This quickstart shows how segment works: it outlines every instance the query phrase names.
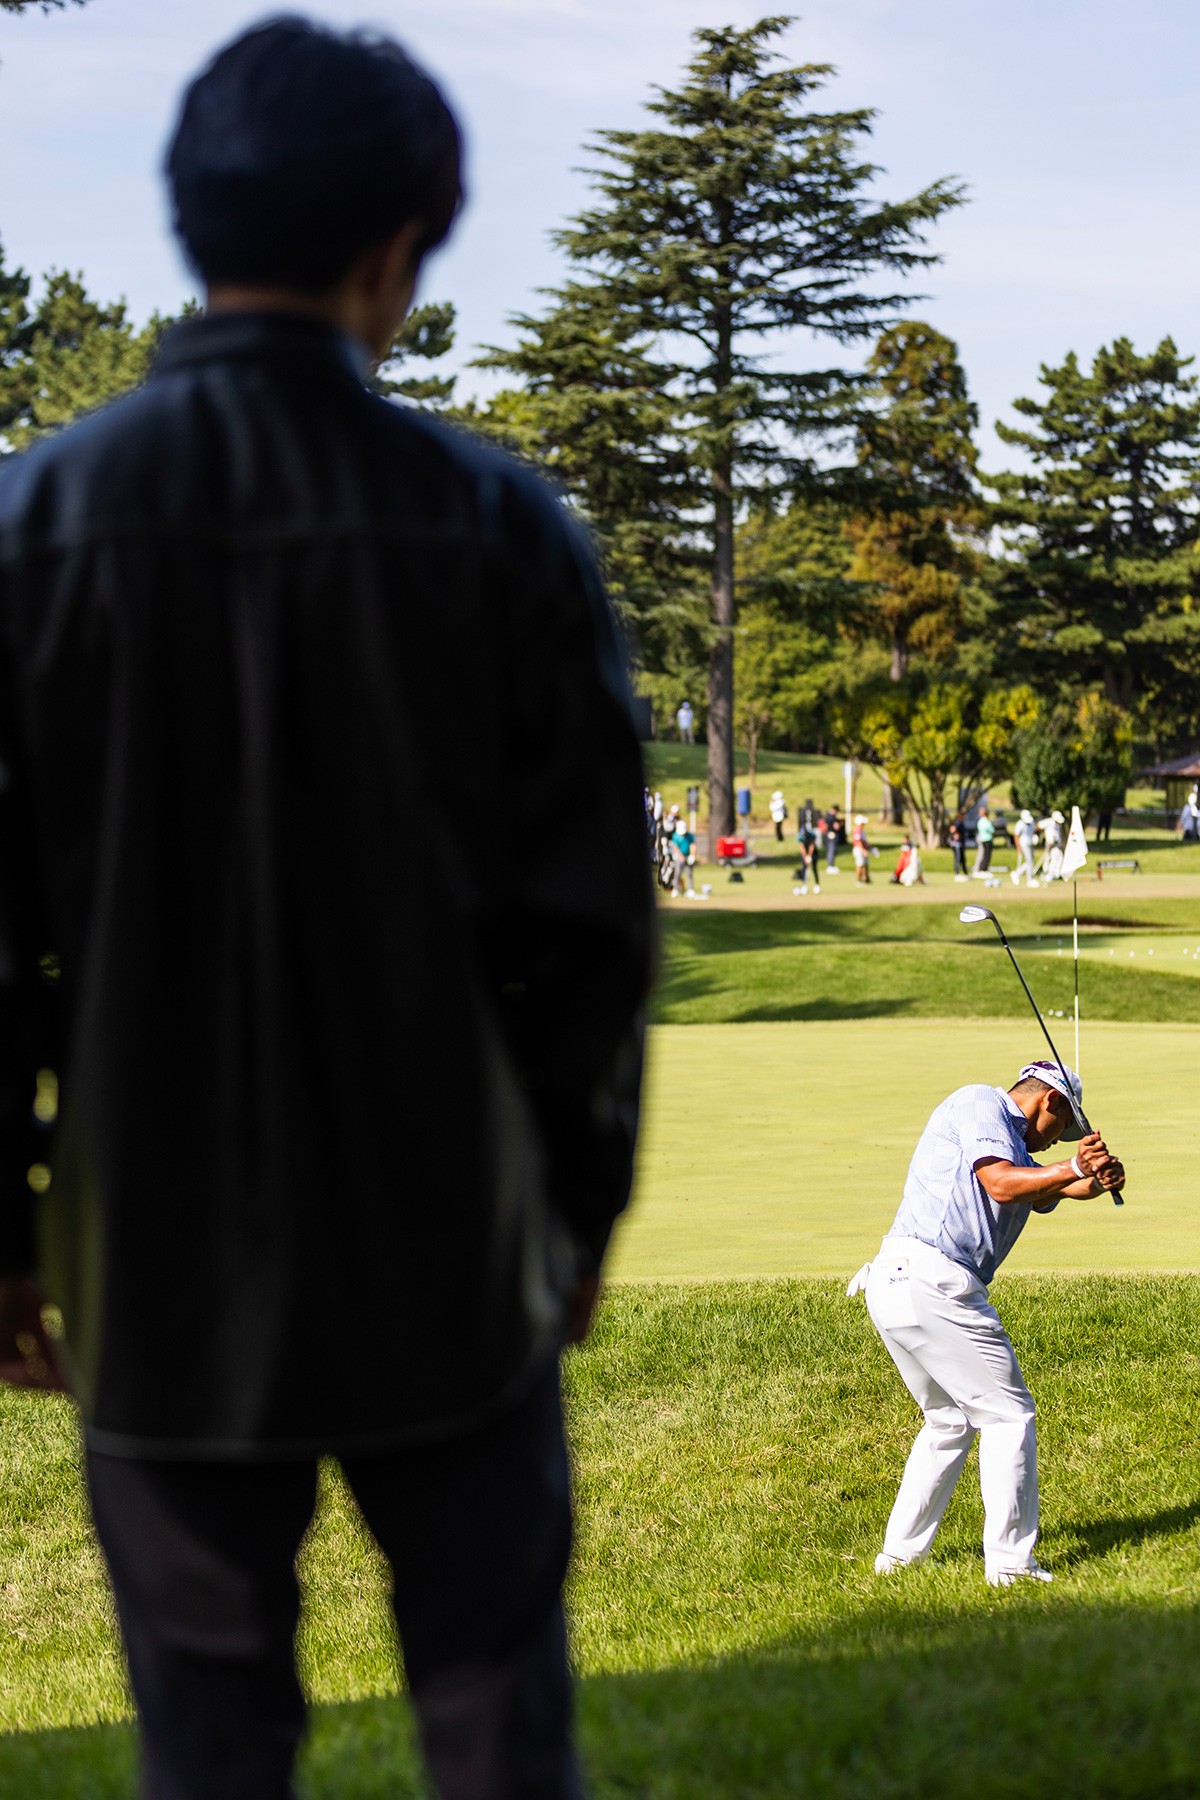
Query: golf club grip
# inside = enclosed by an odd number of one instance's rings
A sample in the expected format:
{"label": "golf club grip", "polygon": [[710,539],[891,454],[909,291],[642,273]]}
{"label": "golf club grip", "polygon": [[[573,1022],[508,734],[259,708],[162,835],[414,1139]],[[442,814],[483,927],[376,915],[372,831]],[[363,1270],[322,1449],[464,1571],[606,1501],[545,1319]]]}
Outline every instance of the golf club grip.
{"label": "golf club grip", "polygon": [[[993,916],[993,923],[1014,970],[1024,990],[1055,1061],[1068,1087],[1065,1069],[1056,1047],[1035,999],[1026,981],[1001,925]],[[1073,1098],[1069,1102],[1077,1124],[1085,1134],[1092,1129],[1087,1119]],[[1123,1190],[1110,1190],[1114,1206],[1125,1205]]]}
{"label": "golf club grip", "polygon": [[[1088,1134],[1094,1129],[1079,1107],[1072,1103],[1072,1109],[1077,1124],[1084,1135]],[[1109,1190],[1114,1206],[1124,1206],[1123,1191],[1123,1189]]]}

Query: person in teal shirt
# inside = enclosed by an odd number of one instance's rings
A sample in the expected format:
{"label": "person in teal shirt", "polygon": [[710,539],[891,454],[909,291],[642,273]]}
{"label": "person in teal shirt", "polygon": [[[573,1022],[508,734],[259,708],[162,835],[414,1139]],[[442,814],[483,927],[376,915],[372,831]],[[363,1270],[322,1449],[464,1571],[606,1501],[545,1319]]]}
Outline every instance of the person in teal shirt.
{"label": "person in teal shirt", "polygon": [[675,862],[675,879],[672,891],[677,895],[681,892],[681,881],[685,886],[688,894],[694,895],[694,884],[691,869],[691,863],[696,839],[680,818],[670,841],[671,852]]}
{"label": "person in teal shirt", "polygon": [[987,873],[990,863],[993,843],[996,833],[996,828],[989,815],[986,806],[981,806],[976,825],[977,848],[975,865],[973,873],[978,876]]}

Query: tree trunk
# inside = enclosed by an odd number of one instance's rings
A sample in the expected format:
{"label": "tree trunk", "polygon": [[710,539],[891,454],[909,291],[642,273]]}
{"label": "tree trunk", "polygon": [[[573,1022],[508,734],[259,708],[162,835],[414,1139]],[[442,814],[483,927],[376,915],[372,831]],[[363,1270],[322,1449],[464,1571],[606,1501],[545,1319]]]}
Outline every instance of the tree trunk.
{"label": "tree trunk", "polygon": [[883,775],[879,818],[881,822],[887,822],[897,826],[903,826],[905,819],[905,803],[903,789],[892,785],[887,778]]}
{"label": "tree trunk", "polygon": [[751,725],[747,732],[748,772],[747,778],[749,786],[753,788],[756,782],[758,755],[760,739],[760,728],[756,725]]}
{"label": "tree trunk", "polygon": [[[710,838],[732,834],[735,828],[733,719],[735,610],[733,453],[732,434],[715,459],[712,474],[714,515],[711,590],[711,619],[714,630],[709,663],[708,693],[707,768],[710,809]],[[714,384],[719,396],[732,380],[732,326],[728,311],[718,322],[718,341]]]}
{"label": "tree trunk", "polygon": [[[902,790],[893,787],[884,776],[879,819],[895,826],[903,826],[905,821],[904,796]],[[905,635],[901,627],[895,626],[893,630],[889,676],[891,682],[899,684],[906,678],[909,661],[909,651]]]}

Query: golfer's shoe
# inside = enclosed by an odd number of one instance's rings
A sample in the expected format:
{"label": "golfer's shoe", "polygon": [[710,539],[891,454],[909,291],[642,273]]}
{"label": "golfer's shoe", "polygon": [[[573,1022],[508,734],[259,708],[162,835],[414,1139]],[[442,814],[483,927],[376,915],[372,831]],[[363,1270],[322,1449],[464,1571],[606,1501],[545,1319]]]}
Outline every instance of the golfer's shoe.
{"label": "golfer's shoe", "polygon": [[1008,1588],[1022,1581],[1030,1580],[1042,1583],[1051,1583],[1054,1578],[1053,1574],[1035,1561],[1031,1561],[1028,1566],[1020,1569],[993,1569],[986,1572],[987,1585],[998,1588]]}
{"label": "golfer's shoe", "polygon": [[876,1557],[874,1565],[874,1571],[876,1575],[888,1575],[908,1566],[913,1562],[921,1559],[907,1559],[881,1550]]}

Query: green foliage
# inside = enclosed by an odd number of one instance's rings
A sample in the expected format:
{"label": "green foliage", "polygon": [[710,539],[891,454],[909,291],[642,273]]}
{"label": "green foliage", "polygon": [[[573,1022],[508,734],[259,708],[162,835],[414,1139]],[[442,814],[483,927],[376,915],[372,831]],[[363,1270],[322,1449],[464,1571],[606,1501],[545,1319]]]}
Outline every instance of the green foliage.
{"label": "green foliage", "polygon": [[[670,558],[683,557],[689,601],[695,561],[703,562],[709,605],[708,778],[715,830],[732,826],[733,656],[736,515],[742,499],[785,491],[810,472],[808,441],[847,429],[858,376],[842,368],[798,370],[762,360],[762,344],[777,332],[808,331],[844,342],[870,334],[902,301],[885,283],[936,260],[923,246],[927,227],[962,198],[961,189],[939,181],[906,201],[877,201],[870,190],[879,170],[858,149],[874,117],[869,110],[827,112],[813,102],[833,72],[826,64],[779,67],[774,44],[792,20],[772,15],[745,29],[703,29],[679,89],[660,89],[647,108],[657,122],[644,129],[600,132],[591,144],[596,202],[557,235],[578,277],[554,293],[542,319],[520,319],[517,350],[491,352],[490,362],[559,395],[583,382],[583,416],[590,420],[596,386],[592,347],[600,346],[609,368],[599,389],[620,395],[619,430],[582,457],[573,491],[603,538],[617,515],[604,488],[619,456],[634,487],[625,510]],[[549,424],[564,475],[582,438],[571,405],[558,405]],[[653,620],[643,608],[642,654],[655,657]],[[672,584],[667,602],[679,611],[679,589]]]}
{"label": "green foliage", "polygon": [[978,577],[982,559],[978,535],[982,514],[975,483],[977,410],[970,399],[955,343],[929,326],[915,321],[892,328],[880,337],[867,366],[874,379],[875,406],[863,416],[858,428],[858,469],[871,497],[871,509],[854,513],[847,528],[855,552],[851,575],[872,587],[870,630],[889,650],[891,680],[904,681],[914,650],[930,660],[945,660],[953,650],[963,626],[966,585]]}
{"label": "green foliage", "polygon": [[133,388],[144,380],[163,334],[172,322],[155,313],[140,330],[131,323],[123,301],[105,306],[90,298],[80,276],[52,270],[35,305],[31,301],[31,281],[22,269],[7,269],[0,251],[0,448],[15,450]]}
{"label": "green foliage", "polygon": [[1095,691],[1042,713],[1032,725],[1018,733],[1012,772],[1013,803],[1032,809],[1038,817],[1057,807],[1069,816],[1071,804],[1078,804],[1083,816],[1123,807],[1132,772],[1134,729],[1128,714]]}
{"label": "green foliage", "polygon": [[68,5],[84,5],[88,0],[0,0],[0,10],[6,10],[15,13],[36,9],[45,12],[64,9]]}
{"label": "green foliage", "polygon": [[[672,436],[675,404],[661,386],[661,371],[647,352],[647,341],[601,286],[573,283],[558,292],[556,305],[540,318],[522,315],[513,320],[521,334],[516,349],[486,351],[476,366],[504,369],[521,377],[522,387],[502,390],[485,407],[462,410],[458,417],[532,460],[574,500],[595,535],[612,597],[630,634],[638,664],[648,672],[668,674],[676,685],[704,660],[705,610],[691,516],[699,499],[688,458]],[[703,692],[702,678],[692,691]]]}
{"label": "green foliage", "polygon": [[1200,404],[1195,377],[1169,337],[1144,357],[1120,337],[1084,370],[1072,352],[1059,367],[1042,365],[1043,397],[1014,402],[1028,427],[996,426],[1001,439],[1022,449],[1033,464],[1029,472],[996,475],[992,483],[999,497],[998,518],[1011,529],[1005,593],[1012,643],[1044,692],[1070,694],[1099,686],[1114,705],[1137,712],[1149,735],[1159,738],[1191,733],[1200,721],[1200,611],[1195,598],[1200,568],[1196,544],[1200,513]]}
{"label": "green foliage", "polygon": [[401,375],[396,372],[413,359],[435,361],[448,354],[454,345],[456,313],[452,303],[426,303],[413,309],[395,335],[390,351],[372,378],[371,384],[375,391],[389,397],[403,398],[433,410],[444,410],[451,404],[455,384],[454,377]]}
{"label": "green foliage", "polygon": [[969,806],[986,789],[1012,772],[1018,734],[1032,726],[1038,715],[1038,703],[1030,687],[986,688],[958,682],[933,684],[917,694],[903,688],[882,692],[843,714],[843,727],[857,754],[881,771],[892,786],[903,794],[922,844],[943,844],[948,820],[947,799],[956,807]]}

